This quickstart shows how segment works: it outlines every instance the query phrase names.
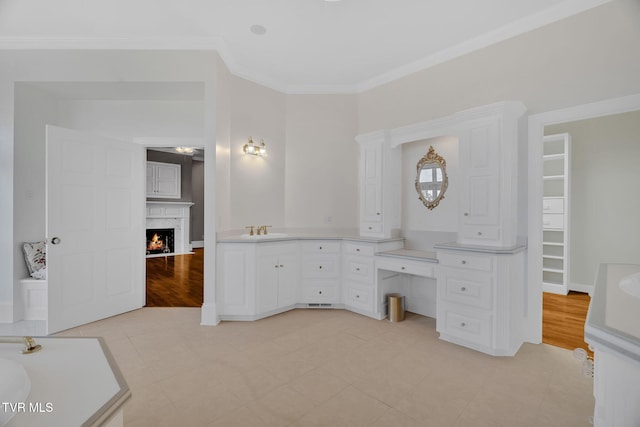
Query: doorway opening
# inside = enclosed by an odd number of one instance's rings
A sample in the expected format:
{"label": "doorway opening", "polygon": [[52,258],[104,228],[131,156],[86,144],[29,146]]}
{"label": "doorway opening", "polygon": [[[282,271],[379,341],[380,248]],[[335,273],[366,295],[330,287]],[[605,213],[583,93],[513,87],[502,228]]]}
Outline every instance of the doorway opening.
{"label": "doorway opening", "polygon": [[[178,150],[174,147],[147,147],[147,161],[152,163],[157,169],[157,165],[168,165],[167,171],[178,170],[178,176],[167,175],[160,177],[147,173],[147,238],[146,279],[145,283],[147,307],[202,307],[204,296],[204,149],[194,148]],[[157,188],[168,189],[171,195],[158,195]],[[163,179],[162,186],[154,185],[149,180]],[[163,227],[151,227],[159,222]]]}

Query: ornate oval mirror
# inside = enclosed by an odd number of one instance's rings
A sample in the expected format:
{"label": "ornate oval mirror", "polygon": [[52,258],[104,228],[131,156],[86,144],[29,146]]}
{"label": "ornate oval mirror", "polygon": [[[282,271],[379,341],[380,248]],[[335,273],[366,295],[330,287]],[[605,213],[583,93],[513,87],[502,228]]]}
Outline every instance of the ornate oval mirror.
{"label": "ornate oval mirror", "polygon": [[427,208],[431,210],[437,206],[444,197],[448,184],[448,178],[446,172],[446,161],[430,146],[428,151],[419,161],[417,165],[417,173],[415,183],[415,187],[419,195],[419,198]]}

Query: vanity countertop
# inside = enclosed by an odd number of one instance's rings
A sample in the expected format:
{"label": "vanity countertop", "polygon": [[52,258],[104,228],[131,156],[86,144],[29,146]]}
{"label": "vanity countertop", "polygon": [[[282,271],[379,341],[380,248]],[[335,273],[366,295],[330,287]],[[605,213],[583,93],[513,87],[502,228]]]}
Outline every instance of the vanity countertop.
{"label": "vanity countertop", "polygon": [[292,233],[286,233],[286,236],[282,236],[283,233],[273,233],[273,237],[269,234],[256,237],[243,237],[243,235],[235,235],[220,237],[217,239],[217,243],[249,243],[272,242],[298,240],[344,240],[364,242],[377,243],[397,241],[404,241],[404,238],[378,238],[364,237],[360,236],[355,233],[345,232],[294,232]]}
{"label": "vanity countertop", "polygon": [[622,279],[632,274],[640,272],[640,265],[626,264],[600,264],[598,271],[593,294],[590,304],[585,327],[585,340],[594,347],[603,346],[623,354],[635,360],[640,362],[640,299],[627,294],[620,288],[619,284]]}
{"label": "vanity countertop", "polygon": [[447,243],[435,244],[435,249],[476,252],[498,255],[509,255],[518,253],[523,251],[527,248],[525,244],[517,244],[512,247],[500,247],[476,245],[468,245],[455,242],[451,242]]}
{"label": "vanity countertop", "polygon": [[385,251],[376,253],[377,256],[392,257],[396,258],[411,259],[435,263],[438,263],[437,253],[433,251],[427,251],[408,249],[397,249],[395,250]]}

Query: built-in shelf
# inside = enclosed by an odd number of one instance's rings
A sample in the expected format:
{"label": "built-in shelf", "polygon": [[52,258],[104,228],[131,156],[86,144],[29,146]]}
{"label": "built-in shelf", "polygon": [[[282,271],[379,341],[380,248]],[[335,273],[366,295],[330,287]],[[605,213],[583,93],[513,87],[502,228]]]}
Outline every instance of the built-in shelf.
{"label": "built-in shelf", "polygon": [[568,284],[569,262],[568,253],[569,237],[570,153],[570,134],[565,134],[545,136],[543,143],[543,210],[543,291],[561,294],[567,294],[569,289]]}

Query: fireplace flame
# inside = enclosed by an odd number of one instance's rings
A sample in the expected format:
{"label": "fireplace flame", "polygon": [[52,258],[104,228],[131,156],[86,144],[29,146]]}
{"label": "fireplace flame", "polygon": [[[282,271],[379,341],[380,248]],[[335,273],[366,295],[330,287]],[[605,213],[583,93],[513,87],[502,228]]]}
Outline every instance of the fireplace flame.
{"label": "fireplace flame", "polygon": [[164,247],[164,242],[157,233],[155,233],[152,238],[149,242],[148,246],[148,250],[162,250]]}

